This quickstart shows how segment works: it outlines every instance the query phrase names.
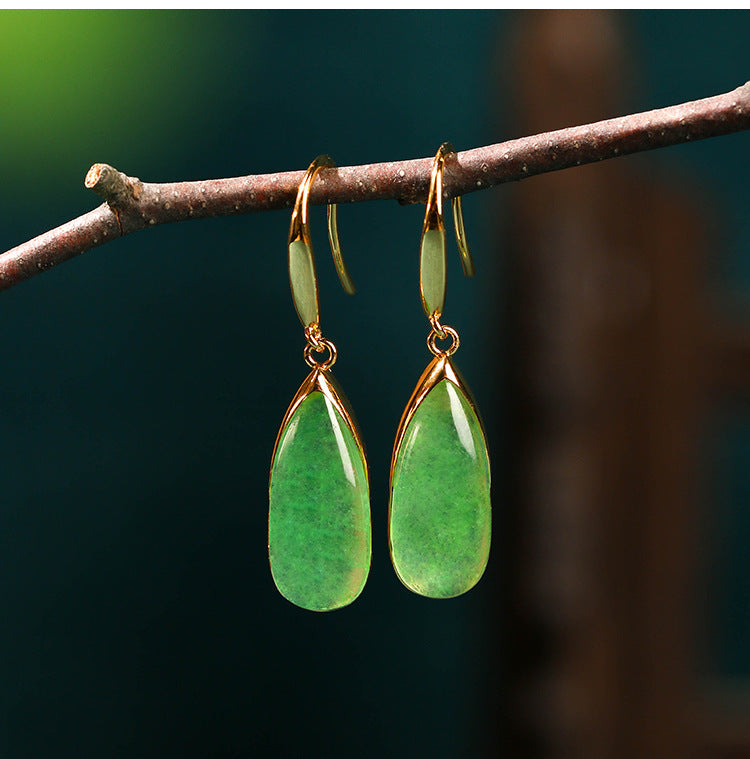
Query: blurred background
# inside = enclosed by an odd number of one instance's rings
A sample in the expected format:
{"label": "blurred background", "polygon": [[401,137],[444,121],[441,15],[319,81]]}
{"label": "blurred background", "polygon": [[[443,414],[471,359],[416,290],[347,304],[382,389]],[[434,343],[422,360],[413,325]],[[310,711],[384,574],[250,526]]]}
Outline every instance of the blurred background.
{"label": "blurred background", "polygon": [[[466,596],[442,603],[411,595],[395,578],[386,549],[387,476],[395,425],[428,356],[416,274],[423,207],[373,201],[340,209],[340,237],[359,293],[345,297],[327,255],[323,209],[314,209],[323,330],[339,347],[335,373],[359,417],[371,471],[374,564],[364,593],[351,607],[329,614],[304,613],[276,593],[267,564],[267,485],[271,451],[285,409],[307,372],[286,273],[287,211],[156,227],[109,243],[0,295],[4,360],[0,392],[0,568],[0,756],[16,759],[47,757],[607,757],[750,757],[750,187],[750,135],[744,133],[618,159],[475,193],[463,202],[479,277],[465,281],[451,241],[446,319],[463,337],[456,359],[485,417],[493,466],[494,544],[485,578]],[[89,165],[101,160],[145,181],[172,181],[302,169],[321,151],[345,165],[430,156],[446,138],[461,149],[726,92],[748,80],[748,12],[1,12],[0,17],[0,250],[6,250],[98,205],[82,182]]]}

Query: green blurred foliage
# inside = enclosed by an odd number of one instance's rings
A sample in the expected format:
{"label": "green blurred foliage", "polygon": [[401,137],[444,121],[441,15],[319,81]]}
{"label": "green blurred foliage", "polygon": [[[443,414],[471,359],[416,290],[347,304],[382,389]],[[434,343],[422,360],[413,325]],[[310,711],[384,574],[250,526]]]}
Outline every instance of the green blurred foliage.
{"label": "green blurred foliage", "polygon": [[[197,136],[194,128],[184,129],[214,105],[214,93],[224,93],[215,83],[231,72],[221,69],[227,61],[221,29],[226,19],[206,12],[131,11],[36,11],[8,10],[0,12],[0,123],[0,169],[17,183],[36,183],[47,172],[79,174],[93,160],[117,161],[118,155],[136,153],[176,155],[197,145],[184,142]],[[243,16],[244,53],[255,50],[254,33],[262,16]]]}

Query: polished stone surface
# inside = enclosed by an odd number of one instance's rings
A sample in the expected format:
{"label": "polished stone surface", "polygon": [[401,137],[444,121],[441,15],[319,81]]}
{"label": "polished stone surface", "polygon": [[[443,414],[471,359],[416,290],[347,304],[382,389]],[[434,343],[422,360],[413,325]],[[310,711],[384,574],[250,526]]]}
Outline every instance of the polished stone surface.
{"label": "polished stone surface", "polygon": [[423,236],[420,254],[420,283],[424,308],[428,316],[436,312],[442,312],[444,304],[446,285],[446,242],[444,229],[426,230]]}
{"label": "polished stone surface", "polygon": [[317,285],[314,260],[311,249],[300,239],[289,244],[289,274],[294,303],[303,326],[319,322],[319,315]]}
{"label": "polished stone surface", "polygon": [[488,559],[491,533],[490,478],[486,445],[479,419],[459,387],[443,379],[423,399],[410,420],[397,453],[393,472],[390,519],[390,539],[393,564],[401,581],[414,592],[433,598],[449,598],[467,591],[477,583],[484,571]]}
{"label": "polished stone surface", "polygon": [[360,594],[368,575],[371,553],[371,531],[368,482],[364,457],[345,421],[327,397],[319,391],[314,391],[301,402],[282,433],[272,465],[270,485],[269,556],[273,578],[282,595],[296,605],[313,611],[326,611],[348,605]]}

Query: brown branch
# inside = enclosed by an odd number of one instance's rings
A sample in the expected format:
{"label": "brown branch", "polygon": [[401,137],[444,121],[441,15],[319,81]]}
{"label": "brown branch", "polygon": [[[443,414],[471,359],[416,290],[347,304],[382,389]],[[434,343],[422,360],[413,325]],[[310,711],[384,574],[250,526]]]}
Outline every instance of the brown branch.
{"label": "brown branch", "polygon": [[[303,171],[223,179],[157,184],[143,182],[125,175],[106,164],[94,164],[86,176],[86,185],[102,196],[106,202],[94,210],[0,255],[0,289],[5,289],[111,239],[153,225],[190,219],[243,214],[287,207],[293,203]],[[728,93],[675,106],[536,135],[463,152],[446,164],[444,185],[446,196],[455,196],[544,173],[638,152],[750,129],[750,82]],[[427,193],[432,157],[420,159],[322,170],[312,188],[310,201],[316,204],[391,199],[404,203],[424,201]]]}

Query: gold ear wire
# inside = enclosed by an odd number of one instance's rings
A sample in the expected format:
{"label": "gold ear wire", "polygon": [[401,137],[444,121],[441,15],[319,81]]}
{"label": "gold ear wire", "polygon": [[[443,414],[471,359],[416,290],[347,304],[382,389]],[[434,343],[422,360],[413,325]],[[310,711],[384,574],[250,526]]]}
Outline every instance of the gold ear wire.
{"label": "gold ear wire", "polygon": [[[295,307],[304,327],[319,323],[319,304],[317,278],[308,218],[309,212],[309,194],[314,179],[320,168],[337,166],[329,155],[320,155],[309,166],[299,186],[292,214],[289,235],[289,269],[290,281]],[[329,240],[336,270],[343,288],[349,295],[354,294],[355,288],[342,256],[337,224],[337,204],[328,204],[327,215]]]}
{"label": "gold ear wire", "polygon": [[452,210],[457,244],[461,260],[463,272],[466,277],[473,277],[475,274],[475,269],[473,261],[466,238],[462,207],[462,196],[457,196],[452,199]]}
{"label": "gold ear wire", "polygon": [[[450,142],[445,142],[439,147],[433,162],[430,185],[427,201],[421,241],[420,270],[420,286],[423,307],[427,316],[439,318],[443,310],[446,286],[445,253],[445,225],[442,205],[443,197],[443,176],[445,160],[449,155],[456,155],[456,151]],[[457,196],[452,199],[452,211],[457,244],[464,274],[468,277],[474,276],[475,269],[466,238],[462,207],[461,197]]]}

